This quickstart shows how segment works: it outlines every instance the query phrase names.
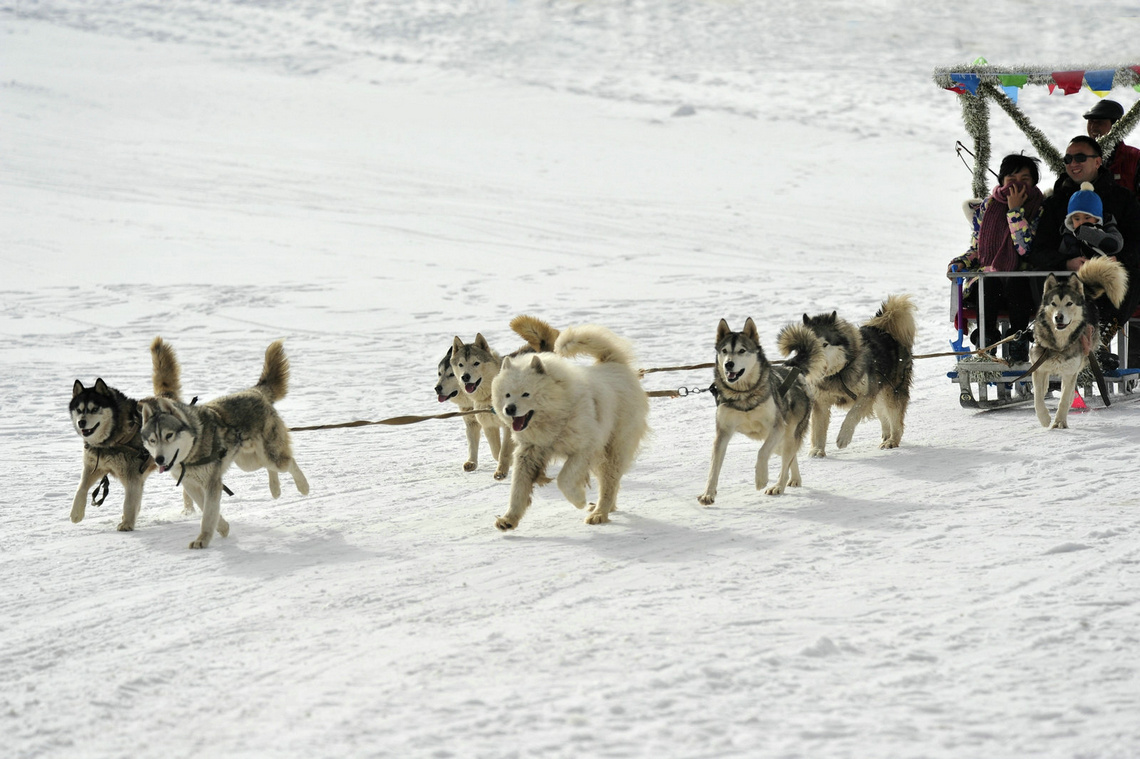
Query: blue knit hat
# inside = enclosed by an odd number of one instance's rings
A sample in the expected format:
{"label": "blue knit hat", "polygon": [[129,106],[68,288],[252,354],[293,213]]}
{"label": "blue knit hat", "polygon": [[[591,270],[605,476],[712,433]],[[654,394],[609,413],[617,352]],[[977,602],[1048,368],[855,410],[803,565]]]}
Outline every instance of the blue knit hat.
{"label": "blue knit hat", "polygon": [[1103,202],[1094,190],[1094,186],[1090,182],[1085,182],[1080,185],[1080,190],[1072,195],[1069,201],[1066,220],[1075,213],[1084,213],[1096,217],[1098,223],[1103,221]]}

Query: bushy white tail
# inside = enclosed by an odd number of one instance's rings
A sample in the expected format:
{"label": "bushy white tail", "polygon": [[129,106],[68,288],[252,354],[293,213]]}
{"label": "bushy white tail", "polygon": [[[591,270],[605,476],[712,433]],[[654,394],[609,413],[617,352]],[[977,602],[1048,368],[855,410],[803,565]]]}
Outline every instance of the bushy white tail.
{"label": "bushy white tail", "polygon": [[554,352],[565,357],[573,357],[581,355],[593,356],[600,363],[620,363],[631,365],[633,361],[632,349],[629,343],[604,327],[597,325],[580,325],[562,330],[555,343]]}

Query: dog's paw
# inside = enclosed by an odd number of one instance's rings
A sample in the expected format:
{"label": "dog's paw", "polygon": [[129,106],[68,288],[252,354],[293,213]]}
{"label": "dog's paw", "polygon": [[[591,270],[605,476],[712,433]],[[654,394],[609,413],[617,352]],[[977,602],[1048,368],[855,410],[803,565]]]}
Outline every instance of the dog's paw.
{"label": "dog's paw", "polygon": [[848,434],[841,434],[837,438],[836,442],[836,446],[840,449],[844,449],[848,446],[852,439],[852,435]]}
{"label": "dog's paw", "polygon": [[230,529],[230,525],[220,516],[219,517],[217,527],[217,533],[223,537],[228,537]]}
{"label": "dog's paw", "polygon": [[70,520],[74,523],[79,523],[85,518],[85,503],[80,503],[80,504],[73,506],[70,516]]}
{"label": "dog's paw", "polygon": [[1051,424],[1050,429],[1068,429],[1067,420],[1058,419],[1053,421],[1052,426]]}
{"label": "dog's paw", "polygon": [[885,440],[880,443],[879,449],[884,450],[894,449],[899,447],[899,443],[892,440]]}
{"label": "dog's paw", "polygon": [[503,517],[498,517],[495,523],[495,527],[499,530],[504,532],[515,529],[517,525],[516,521]]}
{"label": "dog's paw", "polygon": [[606,523],[610,521],[608,512],[602,512],[592,511],[584,520],[586,524],[592,525]]}
{"label": "dog's paw", "polygon": [[698,502],[705,506],[712,505],[715,501],[715,494],[709,494],[705,493],[707,494],[703,494],[697,498]]}
{"label": "dog's paw", "polygon": [[507,479],[509,472],[508,470],[496,470],[493,475],[495,480],[500,481]]}
{"label": "dog's paw", "polygon": [[777,484],[764,490],[765,495],[779,495],[784,493],[785,488]]}
{"label": "dog's paw", "polygon": [[812,447],[809,453],[810,457],[817,458],[821,458],[826,457],[826,452],[824,448],[818,448]]}
{"label": "dog's paw", "polygon": [[787,481],[787,486],[792,487],[801,487],[802,483],[801,479],[797,477],[792,477]]}
{"label": "dog's paw", "polygon": [[468,461],[463,464],[463,471],[467,472],[471,472],[476,470],[477,466],[477,462],[473,461]]}
{"label": "dog's paw", "polygon": [[210,543],[212,536],[202,533],[196,539],[189,544],[189,549],[205,549]]}
{"label": "dog's paw", "polygon": [[134,530],[134,523],[123,520],[117,527],[117,531],[128,532]]}

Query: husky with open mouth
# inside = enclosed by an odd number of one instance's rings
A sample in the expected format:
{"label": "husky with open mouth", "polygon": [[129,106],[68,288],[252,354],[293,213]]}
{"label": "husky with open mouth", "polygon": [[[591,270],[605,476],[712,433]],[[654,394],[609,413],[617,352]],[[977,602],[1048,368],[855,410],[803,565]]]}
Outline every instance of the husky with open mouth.
{"label": "husky with open mouth", "polygon": [[[439,380],[436,390],[439,401],[451,400],[463,410],[478,409],[491,409],[491,385],[501,366],[502,359],[498,353],[492,350],[482,334],[478,333],[473,343],[465,343],[456,335],[446,357],[447,366],[441,361],[439,365]],[[494,413],[480,413],[464,417],[468,447],[468,458],[464,465],[464,471],[474,471],[478,464],[479,431],[482,430],[497,464],[494,474],[494,479],[501,480],[508,476],[513,450],[510,426],[503,425]],[[513,358],[526,353],[551,351],[559,332],[543,320],[527,315],[519,315],[510,322],[511,329],[525,339],[527,344],[510,354]]]}
{"label": "husky with open mouth", "polygon": [[[603,326],[587,325],[567,328],[558,335],[553,351],[506,358],[492,384],[493,408],[504,425],[509,426],[516,447],[508,511],[496,519],[496,527],[503,531],[515,529],[531,502],[534,485],[550,482],[545,475],[547,464],[556,459],[565,459],[556,481],[561,492],[576,508],[586,508],[589,478],[592,473],[598,480],[598,498],[585,520],[588,524],[605,523],[614,509],[622,476],[630,469],[647,431],[648,401],[634,366],[630,346]],[[576,356],[591,356],[596,362],[587,366],[572,360]]]}
{"label": "husky with open mouth", "polygon": [[[70,518],[76,524],[85,518],[88,495],[92,487],[109,475],[115,477],[123,486],[125,494],[119,531],[133,531],[140,510],[144,483],[157,466],[143,445],[140,433],[141,427],[137,402],[98,378],[92,387],[85,387],[78,378],[74,384],[69,410],[73,427],[84,443],[83,466],[79,485],[74,498]],[[180,380],[177,362],[173,360],[173,351],[164,343],[156,340],[157,346],[152,346],[154,361],[153,381],[156,394],[179,394]],[[187,512],[193,512],[193,502],[184,494],[184,506]]]}
{"label": "husky with open mouth", "polygon": [[191,549],[207,547],[216,531],[225,537],[230,527],[219,513],[223,476],[233,463],[245,471],[267,469],[272,497],[280,496],[279,472],[290,472],[301,495],[309,493],[309,484],[293,457],[289,431],[273,405],[287,394],[289,366],[281,341],[276,341],[267,348],[261,377],[252,388],[197,405],[189,405],[167,397],[158,396],[139,401],[142,442],[160,472],[169,472],[202,510],[201,533],[190,545]]}
{"label": "husky with open mouth", "polygon": [[[1030,356],[1033,367],[1034,406],[1040,425],[1054,429],[1067,428],[1067,415],[1075,392],[1078,375],[1101,344],[1098,309],[1094,301],[1103,294],[1117,308],[1127,292],[1128,274],[1122,264],[1108,257],[1098,256],[1087,260],[1073,276],[1058,280],[1052,273],[1046,278],[1041,304],[1035,318]],[[1060,376],[1062,385],[1058,408],[1051,422],[1044,400],[1048,387],[1050,374]]]}

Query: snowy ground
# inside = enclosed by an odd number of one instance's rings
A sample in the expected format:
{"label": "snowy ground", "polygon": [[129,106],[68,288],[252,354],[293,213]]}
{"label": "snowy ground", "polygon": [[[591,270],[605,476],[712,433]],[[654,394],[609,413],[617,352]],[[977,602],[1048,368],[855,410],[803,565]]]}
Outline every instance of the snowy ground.
{"label": "snowy ground", "polygon": [[[270,500],[263,474],[229,473],[231,534],[200,553],[185,548],[198,531],[168,478],[151,479],[136,532],[116,533],[121,488],[77,526],[67,520],[82,453],[65,413],[73,380],[102,378],[137,398],[149,393],[148,341],[160,333],[180,352],[186,392],[208,398],[252,384],[269,341],[284,337],[294,373],[281,413],[294,426],[437,412],[434,366],[455,334],[514,349],[508,319],[526,311],[557,325],[597,321],[634,341],[643,367],[710,361],[717,320],[757,319],[766,345],[800,313],[835,309],[859,322],[890,292],[912,292],[920,306],[919,353],[947,348],[945,261],[965,248],[967,231],[958,207],[970,184],[951,147],[962,136],[956,99],[931,85],[930,69],[984,55],[993,63],[1114,61],[1136,35],[1139,15],[1127,2],[1086,4],[1105,23],[1085,28],[1018,2],[936,5],[888,2],[426,2],[0,2],[0,400],[7,524],[0,537],[0,733],[9,756],[740,757],[1134,757],[1139,755],[1140,499],[1127,486],[1140,442],[1140,406],[1073,414],[1069,431],[1042,431],[1028,409],[976,415],[959,409],[945,358],[920,361],[903,448],[880,453],[876,422],[861,426],[850,449],[801,462],[805,486],[777,499],[752,489],[753,442],[731,445],[715,507],[699,506],[714,429],[709,395],[652,402],[653,439],[625,480],[613,524],[590,528],[552,486],[541,491],[515,534],[493,530],[508,493],[487,464],[467,475],[459,421],[294,434],[313,492]],[[1022,103],[1057,142],[1082,130],[1088,92],[1065,99],[1027,92]],[[707,386],[708,372],[651,375],[646,389]],[[1027,145],[995,120],[995,154]]]}

